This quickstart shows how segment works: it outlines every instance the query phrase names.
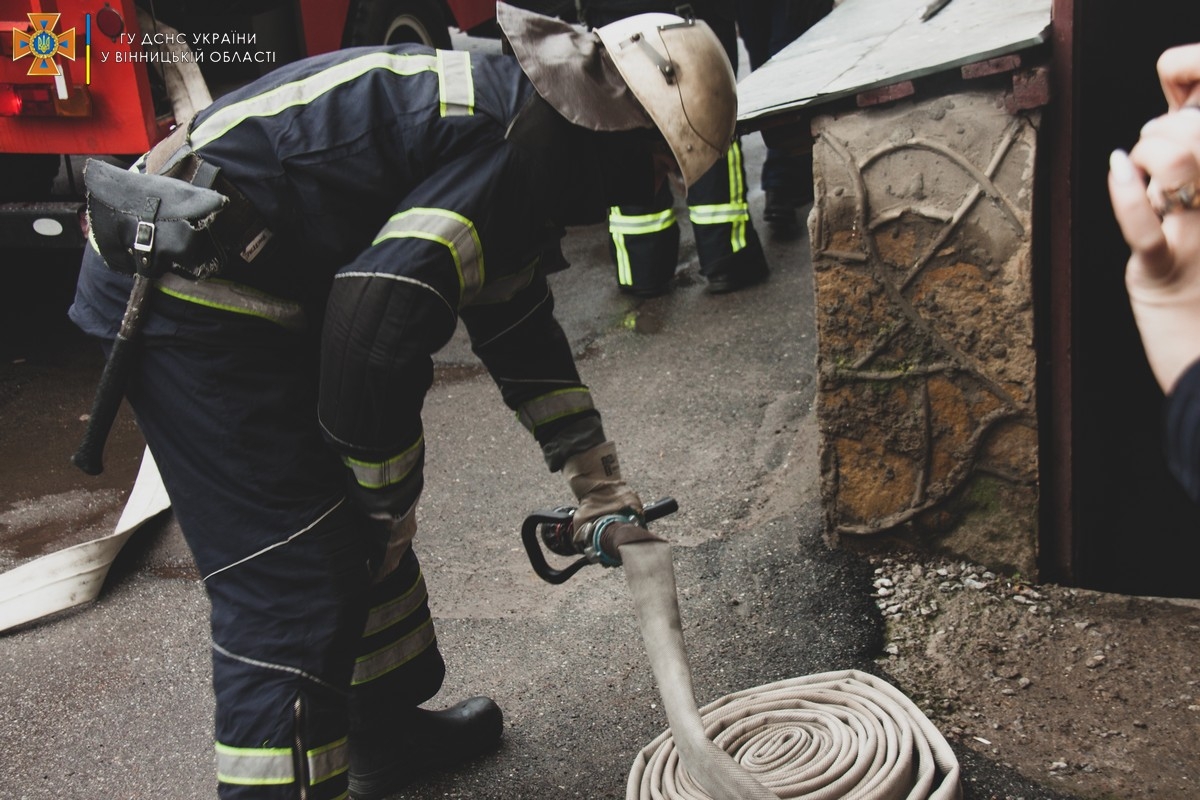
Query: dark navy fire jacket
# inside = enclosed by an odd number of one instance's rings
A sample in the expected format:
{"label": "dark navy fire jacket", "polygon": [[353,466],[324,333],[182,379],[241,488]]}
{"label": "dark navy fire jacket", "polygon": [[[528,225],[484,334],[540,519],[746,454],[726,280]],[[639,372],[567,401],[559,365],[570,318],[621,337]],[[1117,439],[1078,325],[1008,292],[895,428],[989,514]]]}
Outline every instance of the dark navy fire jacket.
{"label": "dark navy fire jacket", "polygon": [[[553,315],[553,300],[543,272],[543,253],[556,250],[562,230],[553,213],[565,180],[552,159],[512,142],[506,132],[535,93],[513,57],[401,46],[344,50],[287,65],[213,103],[190,123],[189,146],[244,195],[268,231],[212,280],[160,283],[144,328],[147,339],[196,341],[231,347],[261,324],[263,313],[238,302],[250,292],[302,309],[310,333],[296,344],[320,349],[319,423],[326,439],[381,508],[400,511],[419,494],[424,448],[420,411],[434,376],[431,355],[450,339],[460,318],[505,400],[542,445],[552,470],[571,452],[602,440],[597,413],[575,367],[568,343]],[[94,248],[87,248],[71,318],[87,333],[110,339],[116,334],[131,280],[109,269]]]}

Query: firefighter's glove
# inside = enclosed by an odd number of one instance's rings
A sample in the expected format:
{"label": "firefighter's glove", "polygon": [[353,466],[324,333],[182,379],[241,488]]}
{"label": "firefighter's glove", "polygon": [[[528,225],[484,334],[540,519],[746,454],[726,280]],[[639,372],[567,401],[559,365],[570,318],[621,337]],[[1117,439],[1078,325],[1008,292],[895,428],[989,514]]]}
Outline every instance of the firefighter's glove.
{"label": "firefighter's glove", "polygon": [[421,477],[379,489],[368,488],[360,484],[352,471],[347,470],[346,477],[347,496],[352,505],[366,518],[369,556],[368,563],[373,578],[377,583],[394,570],[409,547],[416,533],[416,508],[423,484]]}
{"label": "firefighter's glove", "polygon": [[590,541],[586,542],[584,529],[601,517],[614,514],[633,515],[640,521],[643,513],[643,505],[637,494],[626,484],[622,478],[615,445],[611,442],[606,442],[567,458],[562,471],[579,503],[573,517],[574,541],[579,552],[584,552]]}
{"label": "firefighter's glove", "polygon": [[605,442],[583,452],[573,455],[566,460],[562,470],[579,504],[574,515],[576,526],[586,523],[602,515],[631,511],[640,517],[643,513],[643,505],[639,497],[622,479],[615,446],[612,442]]}
{"label": "firefighter's glove", "polygon": [[394,515],[383,512],[369,514],[368,518],[373,529],[370,551],[369,566],[373,582],[378,583],[394,571],[409,548],[416,532],[415,504],[403,515]]}

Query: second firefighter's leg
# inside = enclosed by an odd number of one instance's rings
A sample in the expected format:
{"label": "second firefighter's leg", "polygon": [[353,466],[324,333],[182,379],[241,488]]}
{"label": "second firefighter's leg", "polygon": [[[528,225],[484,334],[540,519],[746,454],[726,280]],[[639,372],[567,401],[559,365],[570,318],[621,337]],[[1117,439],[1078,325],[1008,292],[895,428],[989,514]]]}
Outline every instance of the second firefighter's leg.
{"label": "second firefighter's leg", "polygon": [[616,267],[619,289],[623,292],[643,297],[652,297],[668,291],[675,273],[680,235],[674,209],[674,198],[669,186],[663,184],[652,206],[624,206],[611,208],[609,216],[610,248]]}
{"label": "second firefighter's leg", "polygon": [[759,239],[750,219],[745,186],[745,172],[740,144],[736,139],[724,159],[716,162],[691,188],[688,195],[689,213],[698,250],[701,272],[709,282],[705,290],[713,294],[729,292],[764,281],[769,271]]}

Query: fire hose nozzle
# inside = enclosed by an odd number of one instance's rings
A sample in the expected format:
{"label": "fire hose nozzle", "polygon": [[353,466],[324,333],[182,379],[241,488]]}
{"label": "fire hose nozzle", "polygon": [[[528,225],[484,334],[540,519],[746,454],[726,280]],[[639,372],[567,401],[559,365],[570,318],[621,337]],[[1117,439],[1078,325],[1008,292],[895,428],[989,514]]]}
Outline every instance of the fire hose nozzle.
{"label": "fire hose nozzle", "polygon": [[[642,518],[633,513],[607,514],[587,523],[575,534],[584,544],[583,553],[590,562],[606,567],[620,566],[621,562],[617,544],[613,542],[615,533],[623,527],[639,530],[644,530]],[[619,527],[612,530],[614,525]]]}
{"label": "fire hose nozzle", "polygon": [[600,563],[606,566],[618,566],[621,562],[617,547],[632,541],[658,538],[646,532],[643,522],[653,521],[678,510],[678,502],[673,498],[667,497],[645,506],[642,520],[633,514],[623,515],[607,515],[589,523],[591,530],[587,532],[584,556],[562,569],[556,569],[547,562],[542,546],[559,555],[570,556],[579,554],[573,524],[574,507],[563,507],[537,512],[527,517],[522,527],[522,539],[533,569],[545,581],[556,584],[564,582],[589,563]]}

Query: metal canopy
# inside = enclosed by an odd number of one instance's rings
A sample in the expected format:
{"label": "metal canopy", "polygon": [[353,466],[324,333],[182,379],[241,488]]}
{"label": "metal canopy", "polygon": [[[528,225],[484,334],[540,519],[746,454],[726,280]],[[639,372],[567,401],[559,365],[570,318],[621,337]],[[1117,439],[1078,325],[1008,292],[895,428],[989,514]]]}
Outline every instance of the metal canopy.
{"label": "metal canopy", "polygon": [[937,6],[936,0],[845,0],[828,15],[738,84],[739,124],[820,103],[1026,49],[1045,42],[1050,32],[1052,0],[953,0],[922,22],[926,10]]}

